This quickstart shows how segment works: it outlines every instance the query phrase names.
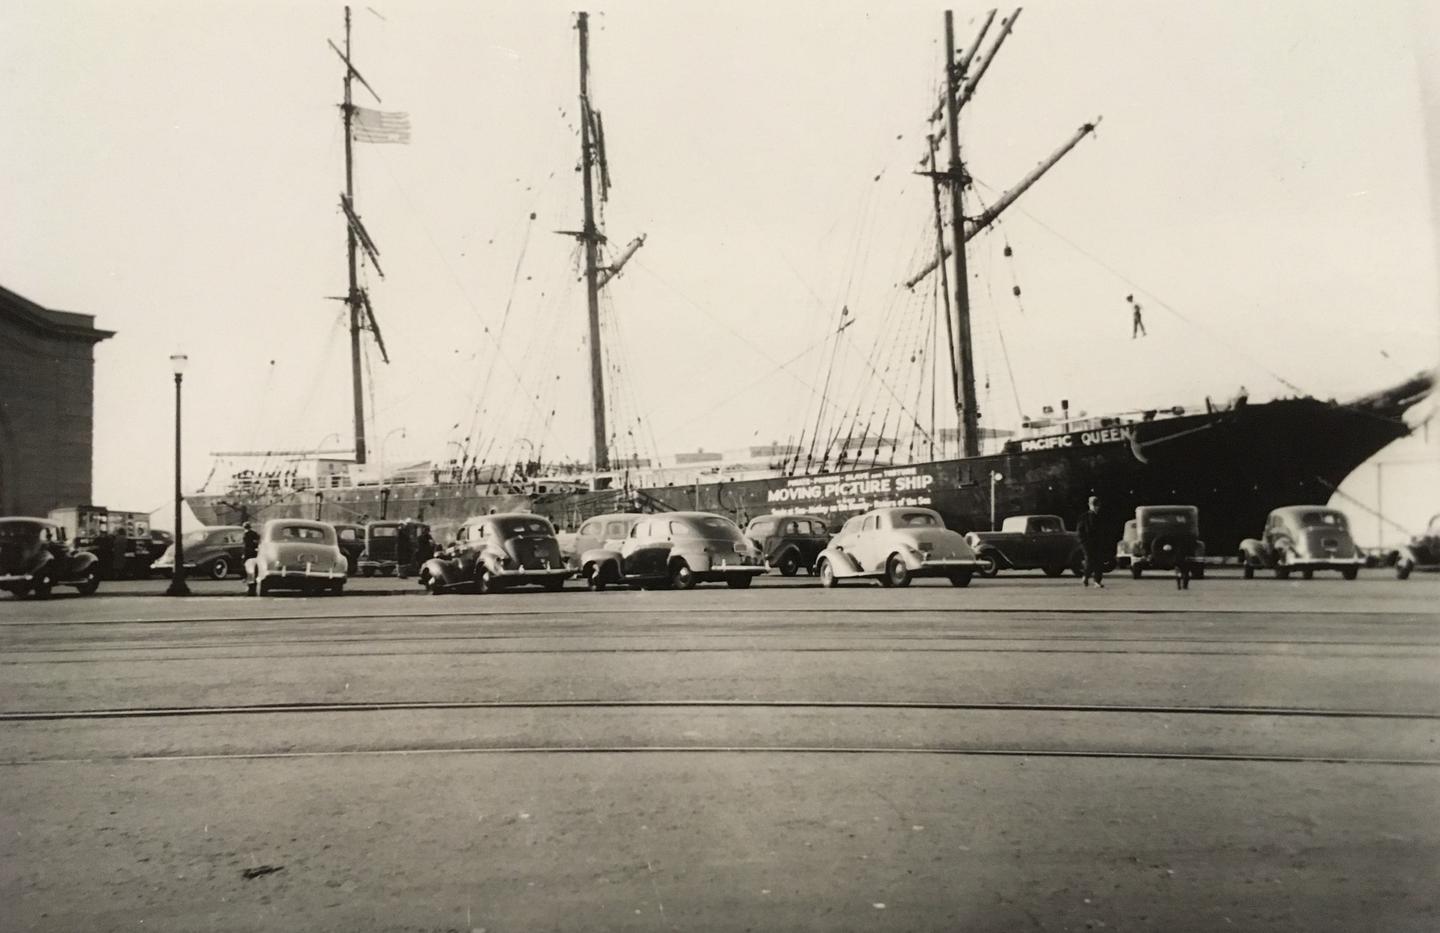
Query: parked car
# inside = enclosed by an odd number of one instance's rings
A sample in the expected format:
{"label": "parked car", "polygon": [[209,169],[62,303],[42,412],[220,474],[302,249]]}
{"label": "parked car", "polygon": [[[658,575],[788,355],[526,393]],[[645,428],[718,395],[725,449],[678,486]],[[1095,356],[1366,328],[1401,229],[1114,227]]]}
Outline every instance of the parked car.
{"label": "parked car", "polygon": [[356,524],[338,523],[331,523],[336,532],[339,546],[346,557],[347,563],[347,576],[356,576],[358,572],[359,559],[365,548],[364,526]]}
{"label": "parked car", "polygon": [[398,575],[401,569],[400,562],[402,536],[406,534],[407,526],[417,524],[400,521],[374,521],[365,526],[363,551],[357,560],[357,570],[364,576],[385,575]]}
{"label": "parked car", "polygon": [[705,512],[668,512],[641,516],[618,547],[600,547],[581,554],[581,573],[592,590],[601,590],[610,585],[669,586],[676,589],[689,589],[701,582],[724,582],[733,589],[749,587],[754,578],[767,572],[763,554],[729,518]]}
{"label": "parked car", "polygon": [[963,535],[947,529],[940,514],[932,509],[895,507],[877,509],[849,518],[818,559],[817,572],[824,587],[832,587],[845,578],[876,578],[884,586],[907,586],[915,577],[946,577],[955,586],[969,586],[973,575],[989,567],[987,562],[979,560]]}
{"label": "parked car", "polygon": [[1199,522],[1198,507],[1187,505],[1153,505],[1137,507],[1134,519],[1126,522],[1122,539],[1117,545],[1116,566],[1123,568],[1128,567],[1133,578],[1139,579],[1146,569],[1174,571],[1179,560],[1188,561],[1193,577],[1204,578],[1204,543],[1199,537]]}
{"label": "parked car", "polygon": [[831,539],[825,522],[818,517],[806,515],[768,515],[751,520],[745,531],[746,536],[760,548],[768,565],[779,570],[783,576],[794,576],[802,569],[813,575],[816,561]]}
{"label": "parked car", "polygon": [[432,594],[461,590],[484,593],[525,585],[539,585],[556,592],[574,572],[563,560],[553,527],[547,519],[531,513],[499,513],[470,519],[458,529],[454,543],[443,554],[427,561],[418,571],[420,583]]}
{"label": "parked car", "polygon": [[629,534],[635,523],[646,516],[639,513],[613,513],[595,516],[582,522],[576,532],[556,534],[566,564],[574,569],[580,570],[580,556],[587,551],[602,548],[616,549]]}
{"label": "parked car", "polygon": [[1340,511],[1324,506],[1302,506],[1279,507],[1270,513],[1262,537],[1244,539],[1239,546],[1244,578],[1253,578],[1257,569],[1272,569],[1278,579],[1287,579],[1292,572],[1299,571],[1306,580],[1312,578],[1315,570],[1338,570],[1346,580],[1354,580],[1367,559],[1356,546],[1350,533],[1346,516]]}
{"label": "parked car", "polygon": [[1054,515],[1018,515],[1004,518],[1000,531],[991,532],[979,531],[967,534],[966,539],[978,559],[988,564],[980,575],[993,578],[1001,570],[1043,570],[1047,576],[1060,577],[1068,568],[1077,574],[1083,573],[1083,551],[1077,534],[1066,529],[1062,518]]}
{"label": "parked car", "polygon": [[1425,532],[1412,538],[1410,542],[1399,549],[1395,559],[1396,575],[1399,580],[1407,579],[1413,571],[1432,572],[1440,571],[1440,513],[1431,518]]}
{"label": "parked car", "polygon": [[345,583],[347,563],[333,527],[323,522],[284,518],[268,520],[261,530],[257,556],[244,562],[248,595],[266,595],[278,589],[295,589],[341,595]]}
{"label": "parked car", "polygon": [[99,588],[101,573],[96,556],[86,551],[74,550],[66,544],[63,529],[47,519],[24,517],[2,517],[0,521],[0,588],[21,597],[48,598],[55,586],[74,586],[81,596],[93,594]]}
{"label": "parked car", "polygon": [[[243,539],[244,528],[237,526],[212,526],[185,533],[182,540],[184,552],[184,566],[187,574],[196,573],[218,580],[244,574]],[[152,570],[170,577],[174,572],[175,548],[173,543],[151,566]]]}

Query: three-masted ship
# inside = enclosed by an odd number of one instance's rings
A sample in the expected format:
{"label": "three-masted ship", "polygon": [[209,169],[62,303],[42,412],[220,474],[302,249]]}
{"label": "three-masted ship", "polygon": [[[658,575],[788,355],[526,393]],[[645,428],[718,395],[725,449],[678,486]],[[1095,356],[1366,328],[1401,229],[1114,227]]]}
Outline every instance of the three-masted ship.
{"label": "three-masted ship", "polygon": [[367,331],[384,353],[378,323],[356,269],[364,261],[379,269],[378,253],[355,208],[352,138],[409,132],[400,116],[357,108],[351,99],[354,81],[370,89],[350,59],[348,9],[343,63],[346,176],[341,204],[346,223],[349,321],[355,438],[353,460],[304,481],[238,474],[226,489],[186,497],[193,512],[207,525],[300,515],[339,521],[408,518],[429,522],[443,538],[445,527],[487,511],[532,510],[570,527],[591,515],[612,511],[693,509],[719,512],[740,521],[771,513],[819,515],[835,524],[852,514],[887,505],[921,505],[937,509],[956,531],[987,528],[994,514],[1077,514],[1089,494],[1102,496],[1116,537],[1125,518],[1140,504],[1181,503],[1199,506],[1209,553],[1228,554],[1280,504],[1327,501],[1352,470],[1411,429],[1403,415],[1433,390],[1434,374],[1421,373],[1391,388],[1345,403],[1298,397],[1251,403],[1243,395],[1193,412],[1179,407],[1095,417],[1062,413],[1036,422],[984,453],[977,397],[965,243],[980,234],[1096,127],[1086,122],[1054,154],[983,210],[968,214],[965,203],[971,182],[960,150],[959,118],[1019,14],[1002,18],[992,38],[995,13],[985,19],[967,48],[956,49],[951,14],[945,14],[945,73],[920,171],[933,182],[935,257],[904,284],[907,289],[936,276],[945,304],[945,351],[959,456],[937,456],[933,436],[927,450],[869,430],[814,429],[809,442],[749,449],[749,463],[703,475],[691,465],[642,470],[611,456],[599,307],[601,292],[645,241],[637,237],[606,262],[608,241],[596,218],[595,202],[609,189],[602,122],[590,98],[588,16],[578,13],[582,222],[573,235],[583,249],[591,397],[591,463],[574,465],[568,474],[518,475],[512,468],[463,460],[438,464],[402,483],[380,474],[368,482],[361,349]]}

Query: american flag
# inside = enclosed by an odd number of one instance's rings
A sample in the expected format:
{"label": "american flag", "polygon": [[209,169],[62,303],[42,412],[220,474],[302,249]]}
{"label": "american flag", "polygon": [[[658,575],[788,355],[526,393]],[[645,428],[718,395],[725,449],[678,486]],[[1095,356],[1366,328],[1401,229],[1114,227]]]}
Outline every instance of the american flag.
{"label": "american flag", "polygon": [[408,113],[382,111],[355,106],[351,126],[352,137],[356,142],[409,144],[410,140],[410,126]]}

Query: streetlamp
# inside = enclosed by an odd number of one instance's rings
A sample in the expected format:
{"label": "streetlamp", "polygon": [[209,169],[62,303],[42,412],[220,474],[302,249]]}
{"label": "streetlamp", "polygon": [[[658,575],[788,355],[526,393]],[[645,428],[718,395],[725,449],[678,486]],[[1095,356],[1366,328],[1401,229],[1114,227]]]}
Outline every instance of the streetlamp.
{"label": "streetlamp", "polygon": [[182,519],[181,514],[182,501],[181,482],[181,390],[184,370],[188,359],[185,354],[177,352],[170,357],[175,385],[175,459],[174,482],[174,567],[171,582],[165,593],[170,596],[186,596],[191,594],[185,580]]}
{"label": "streetlamp", "polygon": [[390,430],[382,439],[380,446],[379,467],[379,484],[384,485],[386,481],[385,454],[385,446],[388,439],[396,433],[399,432],[403,440],[406,436],[405,429],[403,426]]}
{"label": "streetlamp", "polygon": [[990,522],[992,531],[996,531],[996,485],[1004,481],[1004,476],[998,472],[992,470],[990,473]]}

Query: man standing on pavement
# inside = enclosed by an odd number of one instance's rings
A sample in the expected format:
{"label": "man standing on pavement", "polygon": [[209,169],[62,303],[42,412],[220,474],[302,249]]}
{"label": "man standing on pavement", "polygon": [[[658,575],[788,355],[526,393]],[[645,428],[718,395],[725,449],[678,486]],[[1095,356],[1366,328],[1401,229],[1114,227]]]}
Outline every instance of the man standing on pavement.
{"label": "man standing on pavement", "polygon": [[260,540],[260,535],[254,531],[251,522],[244,522],[243,526],[242,549],[242,562],[258,556],[258,547]]}
{"label": "man standing on pavement", "polygon": [[1088,501],[1088,508],[1078,519],[1076,526],[1084,556],[1084,572],[1083,585],[1089,587],[1092,578],[1099,589],[1104,587],[1102,580],[1105,551],[1101,529],[1099,497],[1091,495]]}

